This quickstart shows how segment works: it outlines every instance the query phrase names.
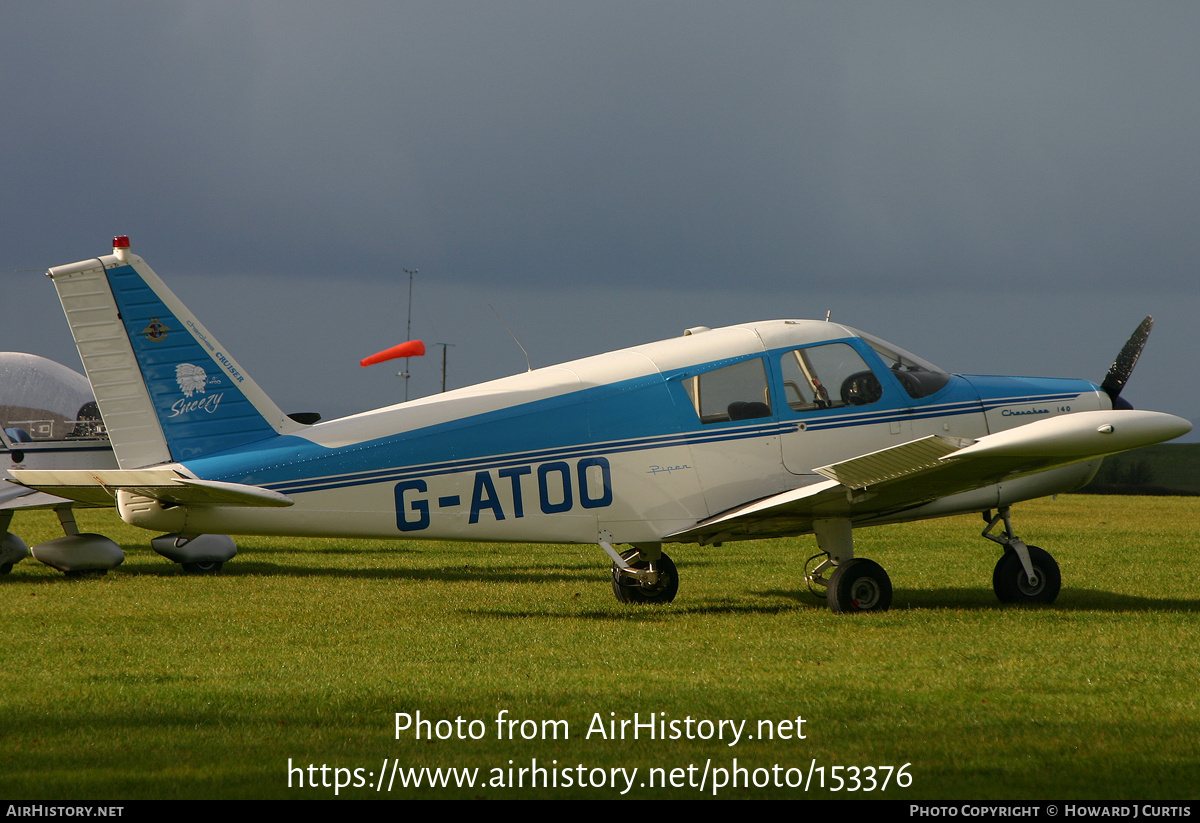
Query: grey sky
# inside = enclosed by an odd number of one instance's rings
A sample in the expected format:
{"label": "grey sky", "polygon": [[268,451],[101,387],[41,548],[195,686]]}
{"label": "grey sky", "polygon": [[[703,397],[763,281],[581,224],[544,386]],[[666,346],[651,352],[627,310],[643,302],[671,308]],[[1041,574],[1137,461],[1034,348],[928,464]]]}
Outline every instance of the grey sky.
{"label": "grey sky", "polygon": [[[395,401],[404,395],[394,367],[359,368],[359,358],[403,340],[408,268],[418,268],[413,336],[448,343],[451,387],[524,370],[524,358],[487,306],[493,304],[539,365],[678,334],[686,327],[788,316],[833,318],[881,335],[953,371],[1079,376],[1097,381],[1143,315],[1155,314],[1157,327],[1126,395],[1137,405],[1200,419],[1194,364],[1200,264],[1200,6],[1193,3],[606,2],[207,2],[6,3],[0,6],[4,263],[8,318],[0,347],[43,354],[79,368],[51,286],[35,271],[105,252],[111,235],[122,233],[287,411],[315,409],[329,417]],[[439,389],[440,348],[413,364],[412,397]]]}

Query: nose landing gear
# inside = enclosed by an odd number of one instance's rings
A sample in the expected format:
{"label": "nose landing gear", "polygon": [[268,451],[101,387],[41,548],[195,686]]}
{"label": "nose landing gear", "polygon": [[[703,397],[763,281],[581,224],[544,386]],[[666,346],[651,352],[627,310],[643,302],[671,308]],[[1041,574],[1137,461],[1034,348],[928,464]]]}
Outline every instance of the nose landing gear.
{"label": "nose landing gear", "polygon": [[[1004,547],[1004,552],[997,563],[993,576],[993,588],[998,599],[1003,603],[1028,604],[1049,604],[1054,602],[1061,588],[1061,576],[1057,563],[1049,553],[1036,546],[1028,545],[1019,540],[1012,531],[1009,508],[1005,507],[998,510],[994,517],[990,511],[982,513],[988,524],[982,532],[982,536]],[[992,536],[991,531],[1002,521],[1004,525],[1004,536]]]}

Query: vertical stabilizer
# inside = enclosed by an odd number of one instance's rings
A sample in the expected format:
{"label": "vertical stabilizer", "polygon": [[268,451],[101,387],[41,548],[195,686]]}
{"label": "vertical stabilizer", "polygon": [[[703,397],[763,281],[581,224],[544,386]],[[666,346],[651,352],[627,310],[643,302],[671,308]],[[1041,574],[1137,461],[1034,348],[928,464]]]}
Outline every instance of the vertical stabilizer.
{"label": "vertical stabilizer", "polygon": [[51,269],[47,273],[54,282],[122,470],[199,457],[304,428],[284,415],[140,257],[129,252],[127,237],[114,238],[114,254]]}

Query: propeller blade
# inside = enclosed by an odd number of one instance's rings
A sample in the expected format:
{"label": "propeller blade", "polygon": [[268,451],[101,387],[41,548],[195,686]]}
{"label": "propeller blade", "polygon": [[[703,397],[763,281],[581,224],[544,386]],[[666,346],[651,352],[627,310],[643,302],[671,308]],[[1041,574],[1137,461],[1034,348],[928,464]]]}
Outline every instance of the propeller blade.
{"label": "propeller blade", "polygon": [[1111,366],[1100,388],[1109,395],[1115,405],[1118,397],[1125,386],[1133,370],[1146,343],[1153,324],[1153,317],[1147,316],[1141,323],[1126,343]]}

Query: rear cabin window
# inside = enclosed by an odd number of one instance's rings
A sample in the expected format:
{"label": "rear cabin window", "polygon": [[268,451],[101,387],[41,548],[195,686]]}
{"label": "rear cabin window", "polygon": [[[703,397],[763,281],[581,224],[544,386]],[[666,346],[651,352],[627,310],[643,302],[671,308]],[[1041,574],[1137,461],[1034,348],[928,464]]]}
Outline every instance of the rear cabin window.
{"label": "rear cabin window", "polygon": [[882,398],[882,388],[878,379],[855,349],[846,343],[831,343],[785,352],[780,358],[785,397],[790,408],[800,411],[872,404]]}
{"label": "rear cabin window", "polygon": [[684,385],[702,423],[713,423],[769,417],[772,413],[764,361],[760,359],[752,359],[684,379]]}

